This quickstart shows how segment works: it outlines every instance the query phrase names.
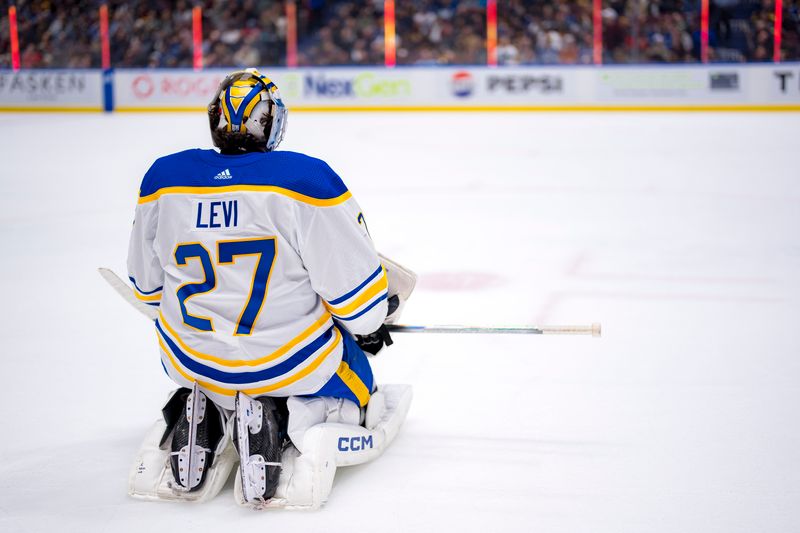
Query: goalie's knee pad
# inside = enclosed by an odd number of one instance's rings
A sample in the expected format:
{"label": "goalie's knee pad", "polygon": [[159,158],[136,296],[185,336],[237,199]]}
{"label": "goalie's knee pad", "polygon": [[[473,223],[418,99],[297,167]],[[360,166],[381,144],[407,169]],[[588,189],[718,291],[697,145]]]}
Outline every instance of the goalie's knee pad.
{"label": "goalie's knee pad", "polygon": [[324,423],[340,423],[358,426],[361,422],[363,413],[357,404],[347,399],[324,396],[309,397],[305,396],[292,396],[287,399],[288,421],[287,434],[296,448],[302,452],[305,433],[312,427]]}
{"label": "goalie's knee pad", "polygon": [[224,418],[216,405],[211,401],[196,387],[192,390],[184,388],[176,390],[162,411],[167,422],[167,427],[162,438],[162,444],[171,436],[170,449],[170,465],[175,482],[186,491],[194,491],[201,488],[208,471],[213,465],[215,453],[220,440],[224,434]]}
{"label": "goalie's knee pad", "polygon": [[263,503],[273,497],[279,484],[281,469],[281,459],[287,436],[286,431],[286,399],[267,397],[252,398],[239,391],[236,398],[234,433],[234,441],[240,457],[239,480],[241,484],[242,494],[246,502],[253,504]]}

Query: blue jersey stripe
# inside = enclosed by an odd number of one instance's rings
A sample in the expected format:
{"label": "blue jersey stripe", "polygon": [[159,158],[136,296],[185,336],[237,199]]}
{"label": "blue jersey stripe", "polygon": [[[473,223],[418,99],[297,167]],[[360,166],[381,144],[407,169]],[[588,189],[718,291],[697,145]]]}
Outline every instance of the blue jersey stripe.
{"label": "blue jersey stripe", "polygon": [[151,291],[145,291],[140,288],[137,283],[135,279],[131,276],[129,276],[129,279],[133,284],[136,290],[140,293],[144,295],[150,295],[163,290],[163,286],[157,288]]}
{"label": "blue jersey stripe", "polygon": [[373,279],[381,273],[382,269],[382,265],[379,265],[377,269],[363,282],[357,287],[351,291],[344,295],[328,302],[331,305],[336,305],[340,303],[349,299],[356,294],[372,281]]}
{"label": "blue jersey stripe", "polygon": [[279,377],[291,371],[314,354],[331,339],[333,332],[333,325],[320,336],[284,361],[272,367],[258,371],[234,373],[222,371],[200,363],[183,352],[170,337],[168,337],[157,319],[156,326],[158,332],[182,366],[194,373],[222,383],[233,384],[250,384]]}
{"label": "blue jersey stripe", "polygon": [[353,320],[363,315],[369,311],[374,307],[380,302],[388,298],[388,291],[374,301],[368,306],[361,311],[353,315],[346,317],[341,317],[337,315],[337,318],[344,321],[348,321]]}

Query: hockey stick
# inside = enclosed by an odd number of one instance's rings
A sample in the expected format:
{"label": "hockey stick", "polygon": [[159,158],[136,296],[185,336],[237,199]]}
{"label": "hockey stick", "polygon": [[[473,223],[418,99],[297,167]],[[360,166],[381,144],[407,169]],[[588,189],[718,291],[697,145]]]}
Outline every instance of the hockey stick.
{"label": "hockey stick", "polygon": [[397,325],[387,325],[388,330],[393,333],[459,333],[482,334],[534,334],[557,335],[591,335],[595,337],[601,336],[601,326],[598,322],[590,325],[556,326],[499,326],[495,327],[487,326],[441,325],[427,326]]}
{"label": "hockey stick", "polygon": [[157,308],[140,301],[136,298],[132,288],[119,277],[115,272],[108,268],[100,267],[98,270],[100,274],[107,283],[126,301],[137,310],[152,320],[156,319],[159,313]]}
{"label": "hockey stick", "polygon": [[[483,334],[526,334],[549,335],[591,335],[598,338],[601,334],[601,326],[597,323],[590,325],[564,326],[538,326],[494,327],[451,325],[418,326],[410,325],[387,325],[388,330],[393,333],[460,333]],[[113,289],[124,299],[137,310],[152,320],[156,319],[159,313],[157,308],[149,305],[137,299],[132,288],[110,269],[101,267],[97,269],[100,274]]]}

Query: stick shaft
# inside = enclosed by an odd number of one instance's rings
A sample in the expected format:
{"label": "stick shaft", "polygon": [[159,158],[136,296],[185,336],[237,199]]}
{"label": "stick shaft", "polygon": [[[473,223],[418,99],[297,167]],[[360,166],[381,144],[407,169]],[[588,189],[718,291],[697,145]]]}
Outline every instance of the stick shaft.
{"label": "stick shaft", "polygon": [[127,283],[126,283],[110,269],[101,267],[97,269],[103,278],[119,295],[138,311],[152,320],[155,320],[158,316],[158,310],[136,299],[133,291]]}
{"label": "stick shaft", "polygon": [[600,336],[601,332],[600,323],[590,325],[558,326],[532,326],[498,327],[452,325],[417,326],[413,325],[387,325],[389,331],[395,333],[437,333],[480,334],[531,334],[554,335],[585,335]]}

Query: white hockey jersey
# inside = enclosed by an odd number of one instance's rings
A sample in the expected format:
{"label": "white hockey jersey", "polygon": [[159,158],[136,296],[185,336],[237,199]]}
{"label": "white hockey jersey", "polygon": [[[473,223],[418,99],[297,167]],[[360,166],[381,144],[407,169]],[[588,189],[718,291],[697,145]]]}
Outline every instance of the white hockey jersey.
{"label": "white hockey jersey", "polygon": [[387,279],[368,232],[360,208],[339,177],[321,160],[286,151],[229,156],[198,148],[157,159],[142,181],[129,250],[128,271],[138,299],[161,307],[156,329],[163,367],[174,381],[186,387],[196,380],[220,406],[231,408],[236,390],[250,394],[282,396],[312,394],[319,390],[341,366],[344,331],[334,325],[333,317],[352,334],[368,334],[379,328],[387,314]]}

